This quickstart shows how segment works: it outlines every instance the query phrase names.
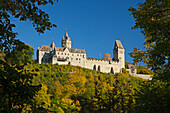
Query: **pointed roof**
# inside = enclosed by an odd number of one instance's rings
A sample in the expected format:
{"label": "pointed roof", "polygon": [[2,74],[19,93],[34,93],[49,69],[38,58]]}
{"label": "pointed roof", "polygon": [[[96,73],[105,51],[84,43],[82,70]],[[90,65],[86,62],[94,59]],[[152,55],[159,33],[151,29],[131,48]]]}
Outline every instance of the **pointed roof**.
{"label": "pointed roof", "polygon": [[63,35],[62,40],[65,40],[65,37]]}
{"label": "pointed roof", "polygon": [[66,30],[65,37],[68,37],[68,34]]}
{"label": "pointed roof", "polygon": [[63,39],[62,37],[62,40],[67,40],[71,41],[70,37],[68,35],[67,30]]}
{"label": "pointed roof", "polygon": [[53,41],[52,40],[51,47],[54,47],[55,45]]}
{"label": "pointed roof", "polygon": [[115,42],[115,46],[116,44],[118,48],[123,49],[124,49],[122,44],[120,40],[116,40]]}

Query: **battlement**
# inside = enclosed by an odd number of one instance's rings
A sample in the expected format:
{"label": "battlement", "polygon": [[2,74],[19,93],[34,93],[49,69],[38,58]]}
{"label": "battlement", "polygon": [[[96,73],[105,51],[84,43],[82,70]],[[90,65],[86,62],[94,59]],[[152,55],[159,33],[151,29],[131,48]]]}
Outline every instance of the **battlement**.
{"label": "battlement", "polygon": [[88,61],[98,63],[96,62],[100,63],[104,63],[113,64],[118,64],[119,62],[118,61],[108,60],[104,60],[98,59],[100,60],[94,59],[85,59]]}

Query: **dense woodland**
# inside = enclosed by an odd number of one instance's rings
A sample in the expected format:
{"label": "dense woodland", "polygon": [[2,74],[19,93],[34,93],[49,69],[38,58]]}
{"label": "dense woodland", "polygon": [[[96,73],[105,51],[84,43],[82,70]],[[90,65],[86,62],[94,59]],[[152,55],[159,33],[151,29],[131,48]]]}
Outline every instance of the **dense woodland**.
{"label": "dense woodland", "polygon": [[146,67],[141,66],[137,66],[138,73],[149,74],[153,75],[153,79],[151,81],[145,80],[129,75],[126,69],[122,69],[122,73],[113,74],[109,73],[108,74],[69,65],[38,64],[31,58],[34,53],[34,49],[30,46],[17,39],[17,33],[13,31],[13,27],[15,27],[15,23],[11,23],[10,18],[18,18],[19,21],[24,21],[29,20],[32,22],[33,26],[38,33],[45,33],[43,32],[57,26],[51,23],[48,14],[41,10],[39,6],[49,4],[54,4],[54,0],[0,0],[0,78],[0,112],[5,113],[13,113],[18,112],[27,113],[31,112],[36,113],[45,113],[49,112],[64,113],[74,113],[78,112],[87,113],[168,113],[170,110],[169,104],[170,94],[170,75],[169,77],[170,67],[169,63],[170,61],[170,41],[168,37],[170,21],[168,18],[169,11],[168,0],[146,0],[144,3],[138,4],[138,9],[130,7],[129,10],[132,14],[135,20],[135,26],[131,29],[140,29],[145,37],[144,50],[140,50],[134,47],[134,51],[130,55],[133,59],[134,63],[137,64],[140,62],[145,63]]}
{"label": "dense woodland", "polygon": [[135,93],[135,89],[137,89],[139,85],[138,84],[143,80],[130,76],[126,71],[122,74],[117,74],[115,75],[111,74],[107,74],[91,70],[73,66],[69,65],[64,65],[40,64],[42,65],[36,64],[31,64],[25,67],[25,72],[30,74],[28,75],[33,75],[33,84],[36,85],[42,84],[42,88],[35,97],[35,102],[40,105],[36,105],[51,110],[49,111],[68,112],[116,112],[115,110],[123,112],[129,112],[134,110],[135,104],[135,99],[134,95]]}

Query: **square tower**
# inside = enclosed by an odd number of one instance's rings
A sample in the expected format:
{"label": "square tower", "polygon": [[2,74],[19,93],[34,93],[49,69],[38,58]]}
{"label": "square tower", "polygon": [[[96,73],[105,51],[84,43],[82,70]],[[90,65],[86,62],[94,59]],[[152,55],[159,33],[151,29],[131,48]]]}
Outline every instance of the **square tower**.
{"label": "square tower", "polygon": [[114,58],[113,59],[114,61],[118,61],[120,64],[123,69],[125,66],[125,53],[124,55],[125,49],[124,49],[122,44],[121,41],[117,40],[116,40],[115,43],[113,51]]}
{"label": "square tower", "polygon": [[71,40],[69,36],[68,35],[67,30],[64,37],[63,35],[62,42],[62,47],[71,48]]}

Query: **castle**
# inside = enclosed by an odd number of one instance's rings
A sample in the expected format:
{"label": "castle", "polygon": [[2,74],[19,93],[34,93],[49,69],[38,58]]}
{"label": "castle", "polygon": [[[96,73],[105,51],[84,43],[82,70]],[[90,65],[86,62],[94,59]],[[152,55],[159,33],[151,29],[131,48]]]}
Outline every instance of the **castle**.
{"label": "castle", "polygon": [[122,68],[125,68],[125,50],[119,40],[116,40],[115,43],[113,50],[113,54],[114,56],[112,60],[102,60],[88,59],[85,49],[83,49],[71,48],[71,38],[69,37],[67,31],[64,36],[62,38],[62,47],[56,47],[53,41],[51,44],[51,46],[48,46],[42,45],[40,49],[38,46],[37,55],[37,60],[39,64],[44,63],[50,63],[54,64],[58,63],[59,65],[66,64],[64,65],[68,64],[81,67],[90,69],[102,72],[109,73],[120,73]]}

